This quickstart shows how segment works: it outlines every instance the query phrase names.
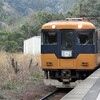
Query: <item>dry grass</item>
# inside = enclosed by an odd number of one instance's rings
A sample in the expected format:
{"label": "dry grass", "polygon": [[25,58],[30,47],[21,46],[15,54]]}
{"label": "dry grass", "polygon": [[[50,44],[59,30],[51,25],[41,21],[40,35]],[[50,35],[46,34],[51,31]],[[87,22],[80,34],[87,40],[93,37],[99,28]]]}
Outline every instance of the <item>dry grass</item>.
{"label": "dry grass", "polygon": [[[0,52],[0,84],[1,84],[9,82],[15,83],[26,84],[31,81],[33,81],[33,79],[40,78],[42,76],[42,72],[40,66],[40,55],[34,55],[36,56],[30,55],[24,55],[21,53],[14,54],[12,53]],[[14,59],[14,63],[16,67],[17,65],[18,73],[15,73],[15,71],[12,64],[12,59]]]}

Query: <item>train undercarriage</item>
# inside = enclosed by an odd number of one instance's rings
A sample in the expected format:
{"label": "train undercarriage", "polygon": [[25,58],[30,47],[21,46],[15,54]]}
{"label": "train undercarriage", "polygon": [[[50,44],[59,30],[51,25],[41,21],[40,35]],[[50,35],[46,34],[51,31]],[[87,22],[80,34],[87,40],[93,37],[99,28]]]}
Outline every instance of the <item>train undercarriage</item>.
{"label": "train undercarriage", "polygon": [[92,69],[91,71],[89,70],[90,71],[84,70],[85,71],[81,70],[44,70],[44,74],[45,78],[44,81],[46,85],[52,85],[57,87],[58,84],[58,87],[64,87],[62,86],[66,87],[70,87],[70,84],[74,84],[73,87],[77,85],[75,85],[78,81],[78,84],[80,80],[81,81],[88,77],[93,71]]}

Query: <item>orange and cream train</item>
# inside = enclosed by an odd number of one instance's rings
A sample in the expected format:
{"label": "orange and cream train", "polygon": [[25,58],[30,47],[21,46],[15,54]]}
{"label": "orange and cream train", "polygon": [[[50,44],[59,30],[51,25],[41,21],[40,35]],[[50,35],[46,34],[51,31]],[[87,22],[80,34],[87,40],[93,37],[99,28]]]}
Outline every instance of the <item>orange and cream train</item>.
{"label": "orange and cream train", "polygon": [[100,33],[92,23],[85,21],[84,21],[80,18],[69,18],[69,19],[58,21],[52,21],[43,25],[41,31],[42,40],[41,45],[41,66],[44,72],[44,76],[45,76],[44,82],[48,85],[61,86],[69,86],[73,83],[74,83],[78,80],[82,80],[86,78],[88,76],[95,70],[99,67],[100,61]]}

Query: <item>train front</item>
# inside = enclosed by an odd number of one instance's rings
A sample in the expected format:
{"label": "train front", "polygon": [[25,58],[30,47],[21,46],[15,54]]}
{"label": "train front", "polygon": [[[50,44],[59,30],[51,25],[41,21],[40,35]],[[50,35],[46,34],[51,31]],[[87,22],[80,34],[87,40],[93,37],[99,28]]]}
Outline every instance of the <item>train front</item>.
{"label": "train front", "polygon": [[97,62],[96,62],[97,44],[96,40],[97,36],[96,32],[95,31],[95,26],[92,24],[88,22],[80,21],[52,21],[54,22],[50,22],[42,26],[41,33],[42,38],[41,47],[41,61],[42,65],[41,65],[44,72],[45,79],[44,80],[45,84],[47,85],[62,86],[66,86],[64,85],[70,86],[71,83],[75,83],[77,79],[78,80],[81,80],[85,78],[95,69]]}

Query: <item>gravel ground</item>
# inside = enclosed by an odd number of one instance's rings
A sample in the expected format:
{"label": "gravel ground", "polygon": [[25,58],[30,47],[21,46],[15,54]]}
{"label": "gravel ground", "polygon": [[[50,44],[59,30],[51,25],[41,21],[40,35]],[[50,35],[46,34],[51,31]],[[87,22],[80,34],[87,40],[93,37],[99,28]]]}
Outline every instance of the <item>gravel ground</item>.
{"label": "gravel ground", "polygon": [[16,91],[4,89],[5,90],[1,89],[0,90],[0,94],[4,95],[2,96],[4,97],[0,96],[0,100],[38,100],[47,94],[51,92],[56,88],[51,86],[47,86],[42,82],[44,81],[40,80],[34,83],[35,84],[31,83],[27,83],[29,84],[22,86],[24,87],[21,87]]}
{"label": "gravel ground", "polygon": [[42,82],[44,81],[41,81],[34,86],[32,86],[32,84],[25,88],[24,93],[23,93],[21,97],[20,95],[20,99],[23,100],[38,100],[47,94],[51,92],[56,88],[51,86],[47,86]]}

